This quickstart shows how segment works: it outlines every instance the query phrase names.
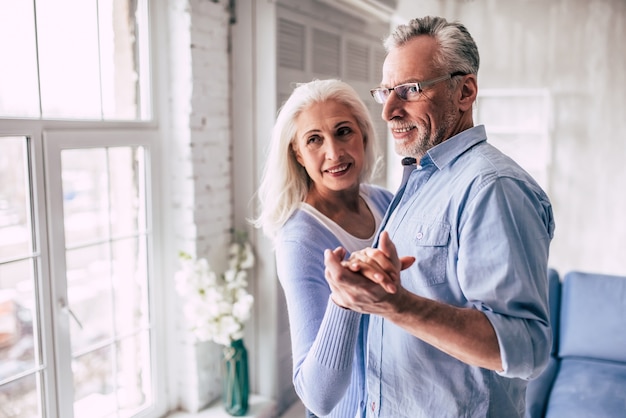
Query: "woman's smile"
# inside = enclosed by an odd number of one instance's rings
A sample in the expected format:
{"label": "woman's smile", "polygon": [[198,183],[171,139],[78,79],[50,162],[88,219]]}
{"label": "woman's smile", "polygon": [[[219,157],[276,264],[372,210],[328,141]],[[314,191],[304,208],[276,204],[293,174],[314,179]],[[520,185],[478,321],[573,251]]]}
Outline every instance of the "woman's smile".
{"label": "woman's smile", "polygon": [[325,172],[326,172],[333,175],[340,175],[346,172],[352,165],[353,164],[345,163],[347,164],[342,164],[325,170]]}

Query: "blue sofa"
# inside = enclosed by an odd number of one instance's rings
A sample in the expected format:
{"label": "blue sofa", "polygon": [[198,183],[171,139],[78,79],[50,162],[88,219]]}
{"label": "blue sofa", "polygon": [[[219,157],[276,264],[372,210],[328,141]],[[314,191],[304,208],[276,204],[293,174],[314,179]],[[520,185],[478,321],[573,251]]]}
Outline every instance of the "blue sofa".
{"label": "blue sofa", "polygon": [[539,377],[529,382],[526,397],[526,418],[578,418],[626,417],[626,277],[574,272],[566,274],[561,283],[557,271],[549,270],[549,296],[554,339],[549,364]]}

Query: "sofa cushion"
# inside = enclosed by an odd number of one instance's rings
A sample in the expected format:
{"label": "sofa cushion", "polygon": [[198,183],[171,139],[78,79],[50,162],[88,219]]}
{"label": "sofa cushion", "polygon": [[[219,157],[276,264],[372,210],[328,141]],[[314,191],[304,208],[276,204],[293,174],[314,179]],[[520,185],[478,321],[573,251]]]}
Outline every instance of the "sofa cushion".
{"label": "sofa cushion", "polygon": [[601,417],[605,418],[614,417],[624,417],[626,406],[626,364],[599,360],[576,358],[569,358],[561,360],[559,371],[550,394],[545,417],[550,418],[578,418]]}
{"label": "sofa cushion", "polygon": [[562,286],[560,325],[558,348],[559,357],[563,358],[569,356],[584,357],[621,362],[626,362],[626,277],[614,276],[576,272],[570,272],[565,275]]}

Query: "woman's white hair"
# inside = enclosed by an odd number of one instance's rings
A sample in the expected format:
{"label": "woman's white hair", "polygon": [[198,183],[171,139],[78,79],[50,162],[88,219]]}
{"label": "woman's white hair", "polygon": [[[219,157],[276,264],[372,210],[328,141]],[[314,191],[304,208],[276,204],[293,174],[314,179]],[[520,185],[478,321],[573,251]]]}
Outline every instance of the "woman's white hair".
{"label": "woman's white hair", "polygon": [[261,227],[266,235],[272,239],[305,198],[309,189],[310,179],[305,169],[297,161],[291,145],[297,132],[296,120],[300,114],[313,104],[334,101],[346,105],[352,112],[363,135],[365,150],[365,161],[360,177],[361,182],[369,182],[376,169],[377,161],[375,154],[376,146],[376,138],[370,114],[356,91],[347,83],[334,79],[316,80],[298,85],[280,109],[272,132],[269,150],[258,192],[260,215],[252,221],[256,227]]}

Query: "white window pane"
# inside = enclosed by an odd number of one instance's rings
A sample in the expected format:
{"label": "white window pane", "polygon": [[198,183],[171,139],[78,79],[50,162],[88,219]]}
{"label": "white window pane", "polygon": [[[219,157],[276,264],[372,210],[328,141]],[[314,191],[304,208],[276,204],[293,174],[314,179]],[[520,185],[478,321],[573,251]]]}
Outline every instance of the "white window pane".
{"label": "white window pane", "polygon": [[0,116],[19,117],[39,117],[39,100],[36,51],[34,13],[32,1],[0,0],[0,56],[2,60],[0,67]]}
{"label": "white window pane", "polygon": [[32,241],[30,199],[30,188],[28,170],[27,141],[26,137],[0,137],[0,179],[3,179],[0,183],[0,260],[25,256],[32,253]]}
{"label": "white window pane", "polygon": [[110,177],[110,189],[111,232],[112,236],[127,236],[132,233],[145,230],[145,224],[146,220],[144,214],[146,213],[145,200],[144,180],[142,176],[143,170],[143,148],[116,147],[108,149],[108,161]]}
{"label": "white window pane", "polygon": [[148,295],[146,257],[146,240],[144,236],[139,238],[125,239],[117,241],[112,244],[113,250],[113,277],[116,335],[127,335],[149,326]]}
{"label": "white window pane", "polygon": [[[138,21],[145,21],[146,17],[137,12],[142,2],[123,0],[96,1],[92,0],[38,0],[37,6],[42,108],[43,118],[65,118],[117,120],[129,120],[142,119],[142,114],[150,114],[140,107],[149,107],[149,103],[140,103],[140,86],[148,88],[149,82],[140,79],[139,68],[147,65],[147,45],[138,44],[145,37],[139,31]],[[148,72],[143,71],[141,77],[148,77]]]}
{"label": "white window pane", "polygon": [[115,345],[115,349],[108,347],[102,348],[78,357],[73,360],[72,367],[74,378],[74,391],[75,395],[74,410],[74,418],[127,417],[132,417],[153,402],[150,366],[149,343],[149,332],[144,332],[137,335],[126,338]]}
{"label": "white window pane", "polygon": [[551,143],[550,132],[552,108],[550,94],[544,89],[484,89],[479,94],[474,110],[476,123],[485,124],[490,142],[513,159],[532,175],[545,190],[549,190],[549,179],[551,159]]}
{"label": "white window pane", "polygon": [[130,120],[139,119],[139,76],[137,67],[143,65],[137,54],[141,45],[135,13],[138,5],[137,1],[118,0],[114,1],[99,1],[99,24],[102,91],[102,108],[104,120],[115,119]]}
{"label": "white window pane", "polygon": [[72,366],[72,370],[74,378],[74,418],[97,418],[110,416],[114,413],[116,408],[113,373],[114,353],[110,346],[91,352],[73,359]]}
{"label": "white window pane", "polygon": [[101,119],[98,33],[98,26],[96,0],[39,0],[37,4],[37,14],[42,112],[44,118],[72,118]]}
{"label": "white window pane", "polygon": [[0,387],[0,418],[32,418],[43,417],[42,408],[40,401],[41,397],[38,391],[38,382],[39,376],[36,374],[26,376],[18,380],[9,383]]}
{"label": "white window pane", "polygon": [[0,0],[0,55],[4,58],[0,69],[0,117],[39,117],[57,119],[128,120],[147,120],[151,118],[151,106],[147,0],[46,0],[26,1]]}
{"label": "white window pane", "polygon": [[28,141],[26,137],[0,137],[0,232],[0,383],[0,418],[13,417],[40,417],[41,401],[43,397],[41,380],[42,360],[39,344],[40,335],[37,285],[38,281],[35,265],[39,261],[34,247],[31,215],[32,211],[30,193],[32,187],[29,171]]}
{"label": "white window pane", "polygon": [[154,404],[151,357],[147,229],[146,225],[145,156],[143,147],[120,146],[116,147],[81,149],[66,149],[61,151],[62,188],[64,199],[64,220],[67,239],[65,252],[68,302],[73,316],[70,320],[70,334],[74,391],[74,417],[130,417]]}
{"label": "white window pane", "polygon": [[107,244],[101,244],[67,251],[66,255],[67,275],[67,289],[69,305],[74,317],[70,322],[71,345],[73,353],[82,352],[90,347],[110,340],[113,336],[113,300],[110,261],[110,253]]}
{"label": "white window pane", "polygon": [[86,242],[100,241],[109,238],[109,209],[107,155],[106,149],[96,149],[64,150],[61,155],[63,168],[62,174],[64,219],[66,247],[74,247]]}
{"label": "white window pane", "polygon": [[37,365],[37,355],[35,342],[37,333],[35,320],[36,314],[34,287],[35,278],[31,259],[0,264],[0,381],[16,377],[20,373],[35,369]]}
{"label": "white window pane", "polygon": [[149,335],[147,331],[140,334],[123,340],[118,344],[117,361],[117,386],[116,390],[118,397],[120,417],[132,417],[140,410],[150,405],[153,401],[152,390],[152,381],[149,350],[150,352]]}

